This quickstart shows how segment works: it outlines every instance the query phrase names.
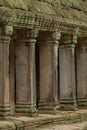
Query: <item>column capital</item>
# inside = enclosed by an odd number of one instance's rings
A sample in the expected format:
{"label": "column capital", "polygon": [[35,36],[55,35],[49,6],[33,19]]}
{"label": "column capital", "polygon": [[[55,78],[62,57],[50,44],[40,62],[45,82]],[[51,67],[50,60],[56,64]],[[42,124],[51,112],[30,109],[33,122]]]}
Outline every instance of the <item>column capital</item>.
{"label": "column capital", "polygon": [[27,39],[27,45],[30,46],[34,46],[36,42],[36,38],[38,37],[39,31],[36,27],[35,29],[32,29],[30,33],[30,37]]}
{"label": "column capital", "polygon": [[30,33],[30,38],[32,39],[36,39],[38,37],[39,31],[36,27],[35,29],[32,29]]}
{"label": "column capital", "polygon": [[11,26],[6,25],[2,27],[1,30],[1,35],[0,42],[4,44],[9,44],[11,39],[12,38],[10,38],[13,33],[13,27]]}
{"label": "column capital", "polygon": [[61,32],[57,31],[56,31],[52,33],[52,40],[53,42],[51,43],[55,44],[59,44],[59,41],[61,36]]}
{"label": "column capital", "polygon": [[61,34],[61,32],[57,31],[56,31],[52,33],[52,39],[56,40],[60,40]]}
{"label": "column capital", "polygon": [[2,34],[6,36],[11,36],[13,33],[13,27],[8,25],[6,25],[2,27]]}
{"label": "column capital", "polygon": [[79,33],[79,27],[74,27],[73,30],[73,35],[78,35]]}

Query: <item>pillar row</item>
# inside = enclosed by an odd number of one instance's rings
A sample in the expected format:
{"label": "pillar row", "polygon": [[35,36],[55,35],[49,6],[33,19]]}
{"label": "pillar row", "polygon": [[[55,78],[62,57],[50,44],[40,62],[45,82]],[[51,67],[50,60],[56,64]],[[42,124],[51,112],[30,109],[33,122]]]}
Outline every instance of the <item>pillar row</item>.
{"label": "pillar row", "polygon": [[87,38],[80,38],[80,39],[77,45],[76,50],[76,58],[77,72],[77,96],[78,106],[83,107],[85,107],[86,106],[87,108]]}
{"label": "pillar row", "polygon": [[16,112],[18,113],[22,113],[23,115],[23,113],[28,115],[31,116],[35,115],[37,111],[36,108],[36,78],[35,61],[35,50],[36,36],[37,38],[36,32],[35,30],[31,30],[31,33],[29,34],[29,38],[21,40],[19,42],[16,46]]}
{"label": "pillar row", "polygon": [[44,41],[40,41],[39,46],[40,53],[39,51],[40,57],[40,93],[39,110],[42,111],[43,113],[50,112],[56,112],[57,109],[59,109],[58,92],[58,49],[60,36],[60,32],[54,32],[52,35],[51,39],[49,41],[48,39]]}
{"label": "pillar row", "polygon": [[13,27],[11,26],[5,26],[1,28],[0,29],[0,119],[6,119],[6,116],[7,118],[10,114],[10,101],[9,88],[10,90],[9,85],[9,46],[11,38],[9,37],[11,36],[13,31]]}
{"label": "pillar row", "polygon": [[76,98],[76,83],[75,68],[75,46],[77,42],[77,36],[75,35],[71,35],[67,36],[67,35],[63,37],[62,42],[59,48],[59,62],[60,78],[60,104],[62,109],[70,109],[68,110],[72,109],[71,110],[77,107]]}

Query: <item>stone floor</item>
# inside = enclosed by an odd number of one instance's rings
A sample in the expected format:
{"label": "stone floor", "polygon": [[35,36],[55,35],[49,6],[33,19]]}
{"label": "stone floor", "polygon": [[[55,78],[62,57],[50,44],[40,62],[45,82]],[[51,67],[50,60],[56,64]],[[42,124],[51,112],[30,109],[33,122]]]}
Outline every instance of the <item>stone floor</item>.
{"label": "stone floor", "polygon": [[[36,117],[29,118],[31,117],[18,116],[10,117],[8,121],[0,121],[0,130],[35,130],[33,129],[41,130],[83,130],[82,128],[86,126],[87,126],[87,109],[79,109],[81,110],[73,111],[58,111],[58,114],[57,115],[45,114],[40,114]],[[44,129],[41,127],[46,125],[48,127],[45,129],[44,127]],[[50,126],[51,125],[53,126]]]}

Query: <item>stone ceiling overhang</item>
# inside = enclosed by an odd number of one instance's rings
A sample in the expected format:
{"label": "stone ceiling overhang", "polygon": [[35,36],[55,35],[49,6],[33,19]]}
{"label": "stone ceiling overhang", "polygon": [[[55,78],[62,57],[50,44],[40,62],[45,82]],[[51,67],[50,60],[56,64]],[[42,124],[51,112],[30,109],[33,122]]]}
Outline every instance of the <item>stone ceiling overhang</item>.
{"label": "stone ceiling overhang", "polygon": [[7,24],[12,25],[17,27],[21,27],[32,28],[37,26],[38,27],[42,30],[50,30],[61,29],[65,29],[67,30],[69,26],[69,30],[71,29],[72,31],[73,27],[78,28],[84,28],[86,32],[87,28],[87,1],[85,0],[84,1],[84,2],[81,0],[45,0],[14,0],[0,0],[0,24]]}

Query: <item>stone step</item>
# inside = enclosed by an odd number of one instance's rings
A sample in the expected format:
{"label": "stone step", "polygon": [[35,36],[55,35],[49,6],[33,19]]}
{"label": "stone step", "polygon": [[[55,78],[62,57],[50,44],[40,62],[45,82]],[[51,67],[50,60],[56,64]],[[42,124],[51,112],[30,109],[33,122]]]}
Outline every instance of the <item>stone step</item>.
{"label": "stone step", "polygon": [[46,128],[41,128],[37,130],[87,130],[87,122],[81,122],[83,123],[79,123],[71,124],[61,125],[49,126]]}
{"label": "stone step", "polygon": [[[56,128],[56,124],[57,126],[58,124],[59,128],[61,128],[62,125],[62,129],[56,129],[58,130],[61,130],[69,124],[69,125],[72,129],[73,125],[72,125],[73,123],[75,128],[76,126],[76,128],[80,126],[76,124],[79,124],[77,123],[81,124],[82,122],[86,122],[87,120],[87,110],[85,109],[81,109],[77,111],[58,111],[58,114],[56,115],[44,114],[40,114],[36,117],[18,116],[17,115],[13,117],[14,116],[10,117],[7,121],[0,121],[0,129],[5,130],[34,130],[35,128],[39,129],[41,127],[46,125],[48,126],[50,125],[55,126],[55,128]],[[55,129],[53,129],[53,130],[57,130]]]}

